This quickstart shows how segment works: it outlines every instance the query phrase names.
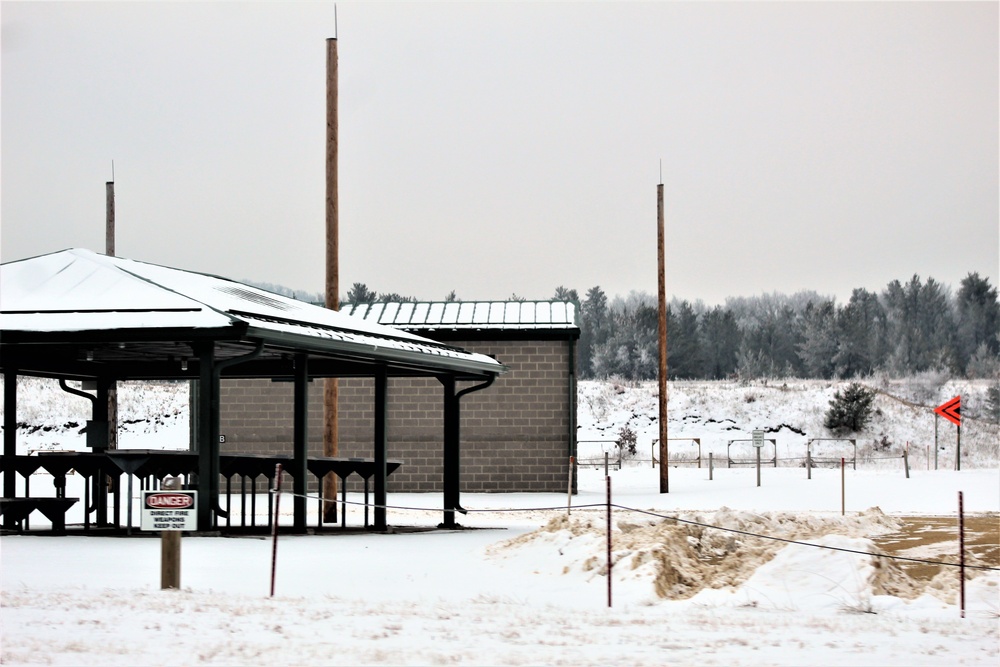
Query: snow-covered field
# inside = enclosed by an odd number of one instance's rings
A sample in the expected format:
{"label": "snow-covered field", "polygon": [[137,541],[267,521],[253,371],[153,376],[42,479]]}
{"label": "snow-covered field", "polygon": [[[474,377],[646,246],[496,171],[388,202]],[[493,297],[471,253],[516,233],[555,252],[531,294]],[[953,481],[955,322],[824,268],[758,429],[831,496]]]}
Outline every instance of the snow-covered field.
{"label": "snow-covered field", "polygon": [[[608,607],[606,484],[602,468],[582,468],[571,515],[564,494],[463,494],[463,506],[476,510],[460,520],[468,530],[283,536],[278,544],[277,595],[269,598],[272,543],[268,539],[189,537],[183,540],[182,591],[159,591],[159,540],[155,538],[4,536],[0,542],[2,664],[119,665],[347,664],[876,665],[996,664],[1000,658],[1000,571],[971,570],[967,572],[966,618],[960,618],[958,568],[941,566],[930,581],[914,577],[904,562],[872,557],[884,535],[897,532],[912,515],[956,518],[958,490],[964,493],[966,512],[998,522],[1000,487],[996,426],[970,419],[962,434],[963,470],[954,471],[954,427],[940,426],[939,471],[912,453],[933,443],[933,417],[894,398],[880,395],[874,429],[858,439],[859,450],[884,436],[892,443],[843,473],[845,515],[841,517],[841,470],[783,466],[763,469],[760,488],[751,467],[706,469],[688,465],[670,468],[670,494],[658,494],[658,471],[645,459],[612,471],[612,607]],[[779,460],[801,456],[808,438],[823,437],[818,425],[835,384],[790,382],[784,387],[672,383],[670,437],[701,439],[703,454],[724,458],[730,440],[748,438],[753,428],[773,429]],[[580,439],[612,439],[626,422],[639,433],[639,453],[652,452],[656,409],[655,386],[580,383]],[[150,388],[123,388],[127,426],[123,446],[171,446],[187,438],[186,402],[170,384]],[[18,417],[33,433],[22,439],[22,448],[76,447],[78,429],[64,424],[86,420],[86,401],[21,386],[20,397],[38,396]],[[398,527],[432,527],[440,520],[440,494],[389,494],[390,506],[429,508],[425,511],[389,509],[389,524]],[[958,536],[896,553],[910,558],[957,562]],[[912,474],[906,479],[899,456],[910,441]],[[938,393],[971,397],[975,388],[945,386]],[[819,547],[760,539],[753,534],[802,541]],[[999,563],[973,554],[972,565],[997,567]],[[361,510],[354,507],[347,516],[356,525]]]}

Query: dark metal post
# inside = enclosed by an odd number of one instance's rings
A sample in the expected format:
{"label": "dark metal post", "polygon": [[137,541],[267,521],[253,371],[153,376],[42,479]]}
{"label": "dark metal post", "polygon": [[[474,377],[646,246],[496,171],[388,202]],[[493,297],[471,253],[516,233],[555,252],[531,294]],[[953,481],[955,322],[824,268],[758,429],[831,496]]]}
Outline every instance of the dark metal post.
{"label": "dark metal post", "polygon": [[293,487],[295,495],[293,503],[294,511],[294,526],[297,531],[306,531],[308,466],[308,366],[307,355],[300,353],[295,357],[293,424],[293,444],[294,468]]}
{"label": "dark metal post", "polygon": [[211,478],[213,470],[213,460],[212,425],[213,421],[212,406],[214,391],[214,344],[209,343],[197,346],[196,351],[199,361],[199,382],[197,394],[197,438],[195,445],[198,456],[197,490],[198,494],[198,527],[200,531],[208,531],[214,527],[213,512],[213,502]]}
{"label": "dark metal post", "polygon": [[934,432],[934,469],[937,470],[938,468],[938,432],[939,416],[935,413]]}
{"label": "dark metal post", "polygon": [[760,488],[761,482],[761,447],[755,447],[756,453],[756,486]]}
{"label": "dark metal post", "polygon": [[[16,471],[13,465],[13,458],[16,454],[17,418],[17,389],[18,377],[15,369],[4,369],[4,425],[3,452],[4,456],[9,462],[3,474],[3,498],[10,498],[16,497]],[[12,528],[14,524],[10,514],[4,517],[5,527]]]}
{"label": "dark metal post", "polygon": [[965,551],[964,528],[963,492],[959,491],[959,533],[960,555],[960,594],[961,618],[965,618]]}
{"label": "dark metal post", "polygon": [[377,367],[374,379],[375,383],[374,412],[374,441],[375,483],[374,487],[375,499],[374,519],[375,529],[383,531],[387,530],[387,513],[386,509],[387,499],[387,387],[388,381],[387,368],[381,365]]}
{"label": "dark metal post", "polygon": [[612,538],[611,534],[612,528],[611,484],[611,480],[610,476],[606,476],[606,504],[607,526],[607,603],[610,609],[612,606],[612,569],[613,565],[612,558]]}
{"label": "dark metal post", "polygon": [[276,464],[274,488],[273,490],[274,498],[274,514],[271,527],[272,531],[272,546],[271,579],[270,596],[273,597],[275,592],[276,568],[277,547],[278,539],[278,531],[280,504],[282,473],[282,465]]}
{"label": "dark metal post", "polygon": [[842,516],[845,515],[846,503],[846,493],[845,470],[845,461],[842,456],[841,461],[842,500]]}
{"label": "dark metal post", "polygon": [[956,455],[956,470],[959,471],[961,470],[961,426],[960,423],[957,427]]}
{"label": "dark metal post", "polygon": [[441,377],[444,388],[444,407],[443,416],[444,420],[443,483],[443,492],[444,517],[443,528],[456,528],[455,511],[459,504],[460,466],[459,419],[460,412],[459,401],[455,390],[456,384],[454,376]]}

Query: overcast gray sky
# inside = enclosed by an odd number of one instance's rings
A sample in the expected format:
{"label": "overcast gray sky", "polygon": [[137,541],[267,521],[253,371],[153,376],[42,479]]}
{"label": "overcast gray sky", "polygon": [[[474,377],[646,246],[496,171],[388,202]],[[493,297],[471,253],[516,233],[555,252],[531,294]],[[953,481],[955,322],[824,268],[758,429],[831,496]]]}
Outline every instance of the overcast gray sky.
{"label": "overcast gray sky", "polygon": [[[668,295],[720,304],[725,297],[813,289],[845,301],[855,286],[881,291],[891,279],[931,276],[955,289],[970,270],[999,283],[998,3],[370,3],[339,2],[341,286],[364,281],[370,288],[438,300],[454,289],[462,299],[549,298],[560,284],[583,292],[597,284],[611,295],[656,290],[656,188],[661,171],[666,193]],[[8,261],[75,246],[104,252],[105,184],[115,163],[118,256],[319,292],[324,286],[325,39],[334,36],[334,7],[327,3],[2,3],[2,110],[2,260]]]}

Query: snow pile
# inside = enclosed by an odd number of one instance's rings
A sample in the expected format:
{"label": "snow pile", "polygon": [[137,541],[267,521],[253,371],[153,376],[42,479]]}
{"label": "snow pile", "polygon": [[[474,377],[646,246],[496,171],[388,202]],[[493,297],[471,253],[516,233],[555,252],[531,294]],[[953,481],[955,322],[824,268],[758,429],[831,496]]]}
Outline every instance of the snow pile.
{"label": "snow pile", "polygon": [[[646,520],[641,514],[633,523],[633,515],[617,521],[612,532],[614,581],[656,594],[648,600],[680,600],[693,598],[706,589],[738,590],[754,577],[756,570],[791,548],[787,543],[753,536],[762,535],[881,554],[868,537],[897,530],[901,523],[876,508],[848,517],[807,515],[787,512],[758,513],[724,508],[716,512],[676,513],[677,519]],[[538,563],[556,553],[560,556],[549,568],[550,573],[581,577],[588,581],[607,575],[605,518],[579,512],[572,516],[560,515],[552,518],[543,528],[494,545],[486,553],[502,560]],[[892,560],[868,557],[862,579],[872,592],[913,599],[925,588],[900,570]],[[713,526],[742,532],[718,530]]]}

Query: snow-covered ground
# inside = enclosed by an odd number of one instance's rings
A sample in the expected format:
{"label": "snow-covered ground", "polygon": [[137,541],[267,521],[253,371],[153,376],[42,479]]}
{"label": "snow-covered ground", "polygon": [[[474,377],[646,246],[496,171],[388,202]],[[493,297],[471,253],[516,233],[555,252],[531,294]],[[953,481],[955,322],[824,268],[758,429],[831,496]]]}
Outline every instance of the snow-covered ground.
{"label": "snow-covered ground", "polygon": [[[911,459],[911,477],[906,479],[898,454],[909,440],[912,452],[933,442],[933,420],[921,410],[884,395],[873,431],[859,439],[859,448],[884,435],[892,442],[889,462],[862,458],[857,469],[816,468],[808,480],[803,466],[764,468],[759,488],[753,467],[703,469],[688,465],[670,468],[670,494],[659,494],[659,471],[646,460],[612,471],[612,607],[608,607],[606,484],[603,468],[583,468],[568,517],[565,494],[463,494],[463,506],[475,510],[460,520],[469,530],[282,536],[277,546],[276,597],[269,597],[272,542],[258,538],[187,537],[183,541],[182,591],[160,591],[158,538],[4,536],[0,542],[0,662],[7,664],[107,665],[360,664],[881,665],[996,664],[1000,657],[1000,571],[971,570],[967,572],[966,618],[960,618],[958,568],[942,566],[929,582],[910,575],[905,562],[873,557],[881,536],[898,531],[910,514],[956,518],[958,491],[964,494],[966,512],[996,522],[1000,499],[995,428],[983,422],[963,428],[963,470],[953,471],[952,428],[941,426],[940,470]],[[794,427],[775,430],[780,460],[802,454],[836,386],[755,387],[672,384],[670,437],[701,438],[703,450],[723,458],[730,439],[748,438],[753,428]],[[581,383],[580,439],[613,439],[624,423],[639,431],[640,452],[653,450],[656,386]],[[131,404],[124,446],[168,446],[187,437],[186,401],[165,384]],[[24,448],[74,447],[77,428],[60,426],[86,418],[86,401],[20,388],[24,411]],[[390,506],[429,508],[425,511],[389,509],[389,524],[398,527],[433,527],[440,519],[440,494],[389,494]],[[957,563],[958,536],[896,553],[911,558]],[[998,563],[974,555],[972,565],[997,567]],[[765,540],[752,535],[766,535],[820,546]],[[362,509],[353,507],[347,519],[357,525]],[[284,500],[283,521],[290,522],[290,501]]]}

